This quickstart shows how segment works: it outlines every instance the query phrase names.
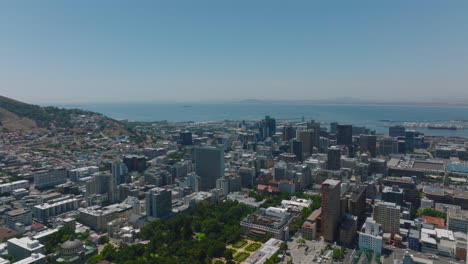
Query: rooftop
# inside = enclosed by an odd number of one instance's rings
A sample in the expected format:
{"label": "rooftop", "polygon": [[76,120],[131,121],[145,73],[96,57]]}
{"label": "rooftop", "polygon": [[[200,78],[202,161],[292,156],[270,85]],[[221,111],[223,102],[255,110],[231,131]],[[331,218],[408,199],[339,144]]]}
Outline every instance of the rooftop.
{"label": "rooftop", "polygon": [[427,216],[422,216],[423,219],[425,219],[426,223],[435,225],[436,226],[440,228],[444,228],[445,226],[445,219],[437,217]]}
{"label": "rooftop", "polygon": [[38,240],[33,240],[28,237],[24,237],[19,239],[17,238],[13,238],[9,240],[8,239],[8,243],[11,243],[23,248],[27,249],[31,251],[44,247],[42,244],[40,244]]}
{"label": "rooftop", "polygon": [[468,210],[454,209],[449,209],[448,212],[448,218],[455,218],[459,219],[466,220],[468,219]]}
{"label": "rooftop", "polygon": [[290,221],[291,215],[287,213],[285,209],[270,207],[266,209],[261,208],[254,213],[247,216],[241,221],[244,223],[248,223],[257,225],[266,226],[276,229],[280,229]]}

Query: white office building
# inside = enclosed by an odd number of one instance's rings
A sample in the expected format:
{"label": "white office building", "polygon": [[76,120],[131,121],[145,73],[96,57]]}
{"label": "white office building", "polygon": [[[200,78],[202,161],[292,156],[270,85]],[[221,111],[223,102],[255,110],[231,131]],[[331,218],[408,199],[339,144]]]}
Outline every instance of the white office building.
{"label": "white office building", "polygon": [[35,172],[34,175],[34,183],[36,188],[40,189],[53,187],[53,186],[61,184],[66,183],[68,174],[66,169],[64,168],[55,168],[53,169],[43,170]]}
{"label": "white office building", "polygon": [[363,229],[359,234],[359,249],[367,249],[372,250],[376,253],[381,254],[383,246],[383,239],[381,235],[382,231],[381,229],[381,225],[374,220],[372,218],[368,217],[363,227]]}
{"label": "white office building", "polygon": [[0,184],[0,194],[10,193],[15,190],[23,188],[25,189],[29,189],[29,182],[26,180],[19,180],[21,181],[17,181],[8,183]]}
{"label": "white office building", "polygon": [[28,237],[24,237],[19,239],[17,238],[13,238],[7,241],[7,247],[9,255],[10,255],[16,260],[22,260],[27,258],[31,256],[32,254],[37,253],[44,253],[45,251],[45,247],[36,240],[33,240]]}
{"label": "white office building", "polygon": [[99,171],[99,167],[95,166],[89,166],[87,167],[83,167],[70,170],[69,173],[70,179],[73,181],[78,181],[82,179],[90,176],[95,173]]}

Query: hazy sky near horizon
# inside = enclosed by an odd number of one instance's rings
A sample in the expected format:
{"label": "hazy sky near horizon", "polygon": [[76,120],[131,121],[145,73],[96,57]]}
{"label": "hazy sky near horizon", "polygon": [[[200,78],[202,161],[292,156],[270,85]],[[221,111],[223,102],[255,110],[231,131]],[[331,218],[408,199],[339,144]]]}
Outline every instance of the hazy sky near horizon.
{"label": "hazy sky near horizon", "polygon": [[0,94],[30,103],[57,103],[119,101],[195,101],[257,99],[277,99],[300,100],[345,97],[372,99],[406,99],[468,98],[468,1],[412,0],[295,1],[273,0],[180,0],[155,1],[86,0],[74,1],[58,0],[0,1]]}

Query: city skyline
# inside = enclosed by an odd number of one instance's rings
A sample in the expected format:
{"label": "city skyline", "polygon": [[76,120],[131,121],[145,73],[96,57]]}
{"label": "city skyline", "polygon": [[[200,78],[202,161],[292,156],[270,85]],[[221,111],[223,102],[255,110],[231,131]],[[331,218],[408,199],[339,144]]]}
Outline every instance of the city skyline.
{"label": "city skyline", "polygon": [[335,3],[300,1],[286,4],[281,1],[235,1],[160,2],[142,1],[138,5],[125,1],[86,1],[74,2],[48,1],[5,2],[0,4],[0,88],[1,95],[32,103],[175,101],[188,102],[256,100],[320,100],[349,97],[370,100],[454,100],[468,98],[468,67],[467,63],[468,53],[467,17],[468,3],[461,1],[444,2],[436,1],[400,1],[384,2],[364,1]]}

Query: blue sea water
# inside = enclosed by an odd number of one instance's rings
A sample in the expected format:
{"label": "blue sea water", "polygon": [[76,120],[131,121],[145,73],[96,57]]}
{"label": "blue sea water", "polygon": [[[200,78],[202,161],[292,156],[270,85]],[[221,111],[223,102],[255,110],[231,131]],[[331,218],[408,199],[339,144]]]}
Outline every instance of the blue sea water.
{"label": "blue sea water", "polygon": [[[125,119],[143,121],[202,121],[225,120],[260,120],[267,114],[279,120],[292,120],[299,121],[304,117],[306,121],[312,119],[322,122],[334,122],[364,126],[374,129],[379,133],[387,133],[389,128],[384,125],[391,123],[383,120],[391,120],[393,125],[404,122],[420,122],[447,123],[452,120],[468,120],[468,108],[401,106],[342,105],[308,105],[286,104],[191,104],[167,103],[98,103],[79,105],[78,108],[98,112],[116,119]],[[453,136],[468,136],[468,129],[458,130],[432,130],[420,128],[414,128],[428,135]]]}

